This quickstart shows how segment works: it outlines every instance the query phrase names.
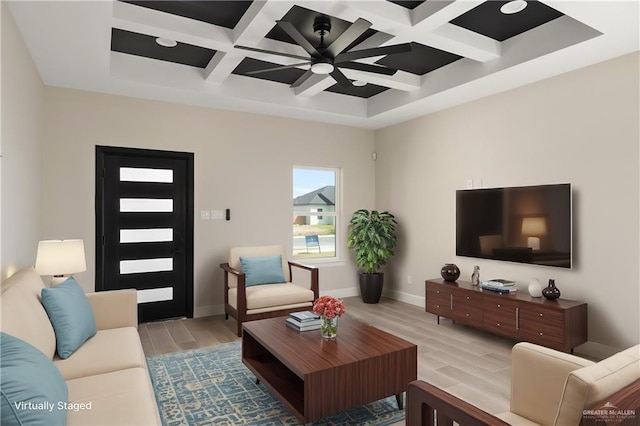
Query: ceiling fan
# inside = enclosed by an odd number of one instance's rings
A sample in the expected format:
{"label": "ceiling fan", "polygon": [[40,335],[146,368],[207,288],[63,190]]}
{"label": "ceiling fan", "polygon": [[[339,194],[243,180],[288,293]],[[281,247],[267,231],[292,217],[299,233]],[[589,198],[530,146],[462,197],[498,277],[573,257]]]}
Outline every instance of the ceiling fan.
{"label": "ceiling fan", "polygon": [[353,61],[359,59],[408,52],[412,50],[411,43],[400,44],[345,52],[345,49],[361,36],[372,24],[367,20],[359,18],[336,39],[329,46],[325,46],[324,38],[331,31],[331,23],[328,16],[317,16],[314,21],[313,28],[315,34],[319,35],[320,41],[319,46],[313,46],[291,22],[280,20],[276,21],[277,25],[283,30],[311,56],[309,57],[237,45],[235,48],[304,60],[305,62],[246,72],[247,75],[257,74],[284,69],[294,68],[304,65],[310,65],[309,69],[290,86],[294,88],[299,86],[314,74],[328,74],[343,87],[353,86],[351,82],[338,68],[345,68],[385,75],[394,75],[398,69]]}

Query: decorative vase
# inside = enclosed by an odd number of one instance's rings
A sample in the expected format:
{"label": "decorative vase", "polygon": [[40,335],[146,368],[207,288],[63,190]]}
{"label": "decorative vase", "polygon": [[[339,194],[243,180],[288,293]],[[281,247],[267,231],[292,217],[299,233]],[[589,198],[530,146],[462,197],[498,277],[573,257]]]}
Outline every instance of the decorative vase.
{"label": "decorative vase", "polygon": [[337,335],[338,323],[338,316],[331,318],[324,316],[326,315],[321,315],[321,326],[320,328],[321,332],[321,336],[325,339],[335,339]]}
{"label": "decorative vase", "polygon": [[541,285],[538,279],[534,277],[529,283],[528,287],[528,291],[531,296],[531,297],[538,298],[542,297],[542,290]]}
{"label": "decorative vase", "polygon": [[556,287],[554,279],[549,279],[549,282],[547,287],[542,290],[542,295],[546,298],[550,300],[553,300],[559,298],[561,294],[559,289]]}
{"label": "decorative vase", "polygon": [[449,281],[452,282],[456,281],[459,277],[460,275],[460,271],[458,267],[454,264],[450,263],[446,263],[442,268],[441,271],[441,275],[445,281]]}

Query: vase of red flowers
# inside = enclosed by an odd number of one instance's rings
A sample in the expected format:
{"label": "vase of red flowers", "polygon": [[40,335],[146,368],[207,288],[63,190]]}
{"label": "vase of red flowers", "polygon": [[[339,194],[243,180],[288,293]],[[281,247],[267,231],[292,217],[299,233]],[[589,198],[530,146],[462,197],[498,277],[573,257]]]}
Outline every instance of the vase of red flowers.
{"label": "vase of red flowers", "polygon": [[322,337],[326,339],[335,339],[337,335],[338,325],[338,318],[344,314],[345,310],[344,305],[342,300],[329,296],[322,296],[314,301],[313,308],[313,312],[320,316],[321,320],[321,328],[320,328]]}

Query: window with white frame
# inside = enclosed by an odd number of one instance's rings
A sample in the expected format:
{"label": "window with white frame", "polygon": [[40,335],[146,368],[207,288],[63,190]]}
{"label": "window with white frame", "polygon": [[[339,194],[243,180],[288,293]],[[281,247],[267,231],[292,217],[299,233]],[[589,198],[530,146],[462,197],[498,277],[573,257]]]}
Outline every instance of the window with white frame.
{"label": "window with white frame", "polygon": [[337,237],[336,230],[339,219],[339,190],[339,169],[298,166],[294,166],[293,171],[293,256],[299,258],[336,258]]}

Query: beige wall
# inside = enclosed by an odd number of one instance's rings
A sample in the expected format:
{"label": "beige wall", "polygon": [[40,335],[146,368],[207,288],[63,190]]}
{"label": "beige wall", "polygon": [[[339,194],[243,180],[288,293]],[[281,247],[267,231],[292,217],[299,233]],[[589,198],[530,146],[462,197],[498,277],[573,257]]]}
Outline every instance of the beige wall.
{"label": "beige wall", "polygon": [[6,278],[21,268],[35,263],[37,247],[41,232],[42,200],[41,146],[42,110],[44,86],[6,4],[1,2],[1,56],[2,64],[1,87],[1,115],[0,164],[1,258],[0,280]]}
{"label": "beige wall", "polygon": [[[44,237],[49,238],[81,238],[85,240],[88,271],[78,276],[86,290],[93,291],[95,251],[94,224],[94,162],[96,145],[119,146],[195,152],[195,314],[218,312],[223,300],[221,262],[225,261],[229,247],[236,245],[284,244],[291,248],[292,216],[292,166],[297,165],[340,167],[343,173],[343,211],[349,214],[357,208],[374,206],[375,163],[371,159],[374,143],[374,131],[265,116],[202,108],[56,88],[47,88],[45,99],[45,153]],[[342,288],[345,294],[356,294],[357,273],[352,262],[321,266],[321,292]],[[231,208],[231,221],[199,219],[199,210],[221,210]],[[342,237],[347,233],[344,220],[339,230]],[[346,250],[343,238],[342,251]]]}
{"label": "beige wall", "polygon": [[[391,267],[392,273],[391,294],[414,303],[424,303],[424,279],[437,277],[444,262],[454,262],[462,269],[461,279],[469,280],[474,264],[481,267],[481,278],[504,277],[518,280],[525,288],[529,280],[537,276],[543,283],[554,277],[563,297],[589,302],[589,341],[617,348],[627,347],[640,342],[639,209],[639,55],[633,54],[377,131],[376,138],[377,163],[376,168],[376,202],[378,208],[388,209],[397,215],[401,229],[400,247]],[[455,190],[465,188],[468,179],[473,179],[476,186],[493,187],[567,182],[573,184],[574,220],[574,269],[565,270],[459,257],[455,257]],[[588,350],[606,350],[592,343]]]}

